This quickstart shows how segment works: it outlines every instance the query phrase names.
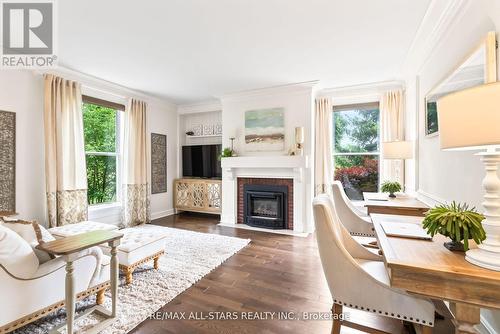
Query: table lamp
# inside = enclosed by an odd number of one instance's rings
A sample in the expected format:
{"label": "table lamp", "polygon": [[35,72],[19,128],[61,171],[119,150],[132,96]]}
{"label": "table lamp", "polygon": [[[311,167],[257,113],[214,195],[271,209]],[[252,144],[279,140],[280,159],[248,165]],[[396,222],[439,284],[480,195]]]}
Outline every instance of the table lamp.
{"label": "table lamp", "polygon": [[484,215],[486,219],[481,223],[486,233],[486,239],[475,249],[467,251],[466,260],[476,265],[493,270],[500,271],[500,180],[497,173],[500,160],[500,154],[497,150],[500,146],[500,82],[497,82],[478,86],[450,94],[438,100],[438,120],[441,146],[441,150],[484,150],[477,154],[484,164],[486,173],[483,183],[485,191],[483,206],[485,210]]}
{"label": "table lamp", "polygon": [[[404,189],[404,160],[413,158],[413,141],[390,141],[388,142],[383,142],[382,145],[383,158],[393,160],[402,160],[402,163],[398,164],[396,171],[396,180],[398,180],[402,168],[403,172],[402,174],[403,191]],[[403,165],[403,168],[400,166]]]}

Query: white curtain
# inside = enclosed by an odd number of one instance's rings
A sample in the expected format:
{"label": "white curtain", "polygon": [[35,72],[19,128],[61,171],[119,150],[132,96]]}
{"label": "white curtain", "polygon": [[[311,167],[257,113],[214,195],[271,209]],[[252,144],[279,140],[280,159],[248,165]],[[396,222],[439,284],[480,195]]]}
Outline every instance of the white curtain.
{"label": "white curtain", "polygon": [[[404,140],[405,95],[404,91],[400,90],[390,91],[383,94],[380,104],[381,116],[381,136],[382,142]],[[400,182],[399,183],[404,186],[404,160],[390,160],[382,159],[381,173],[382,182],[387,180]],[[401,171],[398,173],[398,169]]]}
{"label": "white curtain", "polygon": [[47,73],[45,80],[44,124],[45,136],[45,166],[47,203],[49,226],[52,227],[85,221],[88,215],[86,165],[84,143],[81,88],[79,83],[67,80]]}
{"label": "white curtain", "polygon": [[123,222],[125,226],[133,226],[150,222],[150,204],[148,148],[147,137],[147,106],[145,102],[131,99],[124,115],[124,132],[123,145],[124,143],[123,174],[124,181],[123,188],[123,205],[124,209]]}
{"label": "white curtain", "polygon": [[323,193],[331,193],[331,187],[333,179],[332,144],[332,115],[333,111],[331,101],[329,98],[320,98],[315,101],[315,173],[315,195]]}

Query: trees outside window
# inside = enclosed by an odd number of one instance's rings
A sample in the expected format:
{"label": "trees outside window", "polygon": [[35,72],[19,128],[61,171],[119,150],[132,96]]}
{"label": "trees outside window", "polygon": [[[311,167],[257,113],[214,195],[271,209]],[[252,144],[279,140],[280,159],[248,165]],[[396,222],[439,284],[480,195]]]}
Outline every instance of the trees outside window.
{"label": "trees outside window", "polygon": [[333,120],[333,126],[334,130],[333,139],[333,150],[334,172],[335,180],[342,182],[347,195],[351,200],[363,200],[362,192],[378,192],[379,182],[380,122],[380,115],[378,103],[373,104],[353,105],[334,107]]}
{"label": "trees outside window", "polygon": [[119,177],[118,169],[119,161],[119,146],[120,112],[112,108],[96,104],[84,102],[82,107],[83,113],[84,135],[86,156],[88,191],[88,203],[91,205],[116,202],[118,201],[117,184]]}

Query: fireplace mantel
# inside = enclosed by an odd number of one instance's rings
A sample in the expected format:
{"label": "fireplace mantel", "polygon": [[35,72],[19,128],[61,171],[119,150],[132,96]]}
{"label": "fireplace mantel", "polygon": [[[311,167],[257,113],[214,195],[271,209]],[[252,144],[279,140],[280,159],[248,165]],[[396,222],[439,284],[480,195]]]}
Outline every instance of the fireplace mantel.
{"label": "fireplace mantel", "polygon": [[237,227],[238,205],[237,201],[238,197],[237,180],[240,178],[274,178],[289,179],[293,180],[293,222],[293,231],[299,233],[305,233],[310,232],[314,229],[307,218],[310,209],[311,187],[310,165],[308,156],[245,156],[237,157],[223,158],[221,162],[223,177],[223,194],[222,199],[223,205],[222,209],[221,222],[225,225]]}
{"label": "fireplace mantel", "polygon": [[291,169],[295,172],[298,179],[302,182],[303,180],[304,169],[308,168],[309,165],[308,156],[245,156],[243,157],[236,157],[222,158],[221,163],[222,169],[228,174],[226,174],[229,179],[234,179],[235,169]]}

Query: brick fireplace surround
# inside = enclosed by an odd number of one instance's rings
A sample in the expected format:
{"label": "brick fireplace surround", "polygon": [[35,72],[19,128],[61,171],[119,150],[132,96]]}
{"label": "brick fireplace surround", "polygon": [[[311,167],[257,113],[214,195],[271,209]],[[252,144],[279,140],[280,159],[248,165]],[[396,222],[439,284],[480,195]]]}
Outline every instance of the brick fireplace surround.
{"label": "brick fireplace surround", "polygon": [[237,224],[244,224],[244,186],[249,184],[254,185],[273,185],[288,186],[288,197],[287,201],[288,209],[288,222],[287,229],[293,230],[293,213],[294,209],[293,204],[293,179],[277,178],[237,178],[237,187],[238,191],[237,200],[237,206],[238,210],[237,215]]}

